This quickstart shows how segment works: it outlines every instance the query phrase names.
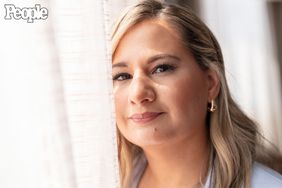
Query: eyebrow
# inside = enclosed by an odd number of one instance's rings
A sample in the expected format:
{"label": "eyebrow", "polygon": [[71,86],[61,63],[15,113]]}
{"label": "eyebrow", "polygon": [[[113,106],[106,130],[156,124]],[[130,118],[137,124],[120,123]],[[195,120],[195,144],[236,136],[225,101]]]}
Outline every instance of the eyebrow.
{"label": "eyebrow", "polygon": [[[165,59],[173,59],[177,61],[178,63],[181,59],[180,58],[174,55],[166,54],[159,54],[151,57],[147,60],[148,64],[150,64],[158,60]],[[121,67],[128,67],[127,63],[125,62],[119,62],[114,64],[113,63],[112,68]]]}

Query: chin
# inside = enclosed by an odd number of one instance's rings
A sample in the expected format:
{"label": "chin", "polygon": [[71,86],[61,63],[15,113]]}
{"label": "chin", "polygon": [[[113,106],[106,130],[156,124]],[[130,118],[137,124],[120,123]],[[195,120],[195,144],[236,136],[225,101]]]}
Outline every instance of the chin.
{"label": "chin", "polygon": [[134,140],[133,138],[131,142],[140,147],[144,149],[144,148],[148,147],[152,147],[157,146],[167,145],[167,144],[175,141],[175,139],[171,139],[167,137],[164,136],[160,137],[160,136],[156,138],[156,136],[152,137],[147,136],[145,137],[140,137],[137,139],[136,140],[136,136]]}

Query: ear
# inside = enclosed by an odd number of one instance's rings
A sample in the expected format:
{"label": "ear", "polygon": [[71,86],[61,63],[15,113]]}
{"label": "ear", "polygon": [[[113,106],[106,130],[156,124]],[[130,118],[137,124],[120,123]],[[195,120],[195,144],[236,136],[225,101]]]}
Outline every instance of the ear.
{"label": "ear", "polygon": [[219,76],[215,70],[214,70],[211,69],[207,70],[208,86],[208,100],[209,102],[214,99],[217,98],[218,95],[220,90],[220,81]]}

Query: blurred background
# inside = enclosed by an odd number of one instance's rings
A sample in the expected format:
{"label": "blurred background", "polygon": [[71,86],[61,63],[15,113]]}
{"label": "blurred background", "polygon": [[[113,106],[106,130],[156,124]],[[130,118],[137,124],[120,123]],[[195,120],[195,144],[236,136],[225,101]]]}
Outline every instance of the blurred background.
{"label": "blurred background", "polygon": [[[117,160],[115,126],[115,119],[112,90],[111,69],[110,28],[124,7],[136,3],[138,0],[86,0],[82,1],[66,0],[2,0],[0,4],[0,139],[0,187],[7,188],[21,187],[26,188],[111,188],[119,186]],[[221,45],[225,61],[227,78],[232,94],[243,110],[259,123],[264,135],[282,151],[282,87],[281,83],[282,67],[282,0],[187,0],[172,2],[189,4],[195,12],[211,29]],[[5,20],[5,4],[12,4],[16,7],[34,7],[36,3],[48,9],[48,18],[44,20],[34,20],[34,23],[28,23],[24,20]]]}

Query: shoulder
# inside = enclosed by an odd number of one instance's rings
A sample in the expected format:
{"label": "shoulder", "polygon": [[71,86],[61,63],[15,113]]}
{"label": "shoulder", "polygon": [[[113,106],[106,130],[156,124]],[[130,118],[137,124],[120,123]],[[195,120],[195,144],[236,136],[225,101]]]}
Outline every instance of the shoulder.
{"label": "shoulder", "polygon": [[265,188],[263,187],[272,188],[282,188],[282,175],[275,171],[259,163],[255,162],[253,168],[251,183],[251,187],[254,188]]}

